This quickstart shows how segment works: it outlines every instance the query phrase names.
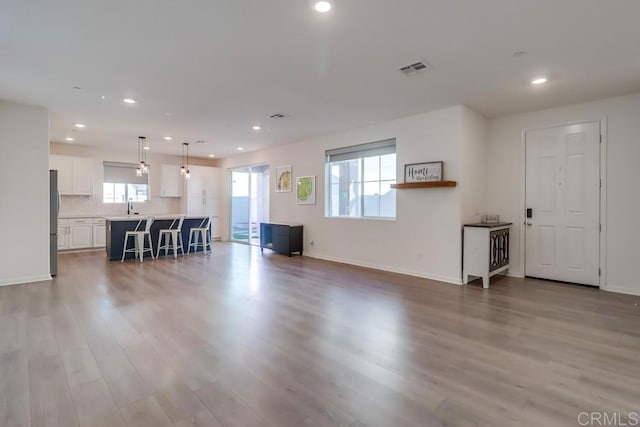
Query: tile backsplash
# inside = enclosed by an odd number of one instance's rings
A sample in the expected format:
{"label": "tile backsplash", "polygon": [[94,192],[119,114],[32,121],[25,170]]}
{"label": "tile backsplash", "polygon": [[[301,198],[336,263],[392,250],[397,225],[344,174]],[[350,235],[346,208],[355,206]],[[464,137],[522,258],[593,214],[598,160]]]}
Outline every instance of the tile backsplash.
{"label": "tile backsplash", "polygon": [[[103,216],[120,216],[126,214],[127,204],[104,204],[99,196],[61,196],[61,201],[60,216],[70,215]],[[147,202],[137,203],[133,203],[134,212],[138,212],[141,214],[167,214],[182,213],[181,204],[181,198],[165,198],[152,196],[151,200]]]}

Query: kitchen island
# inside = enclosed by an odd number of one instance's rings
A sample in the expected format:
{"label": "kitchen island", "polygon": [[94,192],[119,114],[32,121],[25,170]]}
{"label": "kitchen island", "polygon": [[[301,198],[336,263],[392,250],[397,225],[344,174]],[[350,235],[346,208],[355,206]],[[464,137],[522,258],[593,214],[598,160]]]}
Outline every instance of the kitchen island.
{"label": "kitchen island", "polygon": [[[146,223],[147,215],[128,215],[117,217],[106,217],[106,251],[108,259],[113,261],[122,259],[124,240],[126,232],[135,230],[140,220],[143,220],[139,230],[144,230]],[[157,215],[152,223],[150,231],[154,251],[153,252],[154,256],[156,254],[160,229],[168,229],[173,221],[179,218],[180,215]],[[208,217],[202,216],[185,216],[181,231],[185,255],[188,249],[190,228],[199,227]],[[134,259],[134,253],[127,253],[125,259]],[[173,250],[168,250],[167,255],[173,255]],[[130,247],[133,247],[133,238],[129,243]],[[201,246],[196,251],[202,251]],[[162,250],[160,255],[164,255],[164,250]]]}

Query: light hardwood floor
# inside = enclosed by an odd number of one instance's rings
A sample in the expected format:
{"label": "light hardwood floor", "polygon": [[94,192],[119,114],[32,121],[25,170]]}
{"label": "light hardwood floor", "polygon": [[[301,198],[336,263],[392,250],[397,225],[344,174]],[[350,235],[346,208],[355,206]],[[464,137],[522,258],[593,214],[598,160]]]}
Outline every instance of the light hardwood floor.
{"label": "light hardwood floor", "polygon": [[300,257],[287,258],[242,245],[215,244],[214,254],[145,262],[109,263],[102,252],[60,255],[60,274],[54,281],[0,288],[0,426],[272,426],[342,426],[346,427],[576,425],[580,411],[640,411],[640,298],[603,292],[593,289],[532,280],[495,279],[490,290],[483,290],[478,283],[463,287]]}

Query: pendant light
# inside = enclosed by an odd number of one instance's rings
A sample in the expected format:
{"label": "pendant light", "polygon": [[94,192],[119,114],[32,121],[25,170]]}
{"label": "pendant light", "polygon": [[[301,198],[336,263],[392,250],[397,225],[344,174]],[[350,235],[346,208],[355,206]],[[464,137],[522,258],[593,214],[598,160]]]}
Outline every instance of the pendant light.
{"label": "pendant light", "polygon": [[146,161],[146,152],[148,149],[146,139],[147,138],[143,136],[138,136],[138,167],[136,170],[136,175],[141,177],[143,173],[145,174],[149,174],[149,165]]}
{"label": "pendant light", "polygon": [[185,152],[185,147],[186,143],[183,143],[181,149],[182,147],[181,159],[181,163],[180,174],[184,176],[186,173],[186,169],[184,165],[185,164],[184,160]]}
{"label": "pendant light", "polygon": [[141,154],[142,149],[141,148],[141,137],[138,138],[137,147],[138,166],[136,169],[136,176],[140,177],[143,173],[142,161]]}
{"label": "pendant light", "polygon": [[186,170],[184,174],[186,180],[189,180],[190,178],[189,163],[189,143],[183,143],[184,148],[185,146],[186,152]]}

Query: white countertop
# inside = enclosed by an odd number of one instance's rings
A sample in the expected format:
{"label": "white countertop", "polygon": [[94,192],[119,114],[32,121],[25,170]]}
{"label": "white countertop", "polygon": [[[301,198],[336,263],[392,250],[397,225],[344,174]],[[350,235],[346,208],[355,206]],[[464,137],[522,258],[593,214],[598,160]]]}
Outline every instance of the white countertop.
{"label": "white countertop", "polygon": [[[130,215],[106,217],[102,217],[109,221],[130,221],[143,220],[150,216],[153,216],[155,220],[172,220],[177,218],[183,214],[168,214],[152,215],[140,214],[138,215]],[[208,215],[185,215],[185,219],[203,219],[208,217]],[[217,218],[217,215],[212,217]]]}
{"label": "white countertop", "polygon": [[90,219],[97,218],[106,218],[102,215],[88,214],[61,214],[57,217],[60,219],[67,219],[88,218],[92,218]]}

